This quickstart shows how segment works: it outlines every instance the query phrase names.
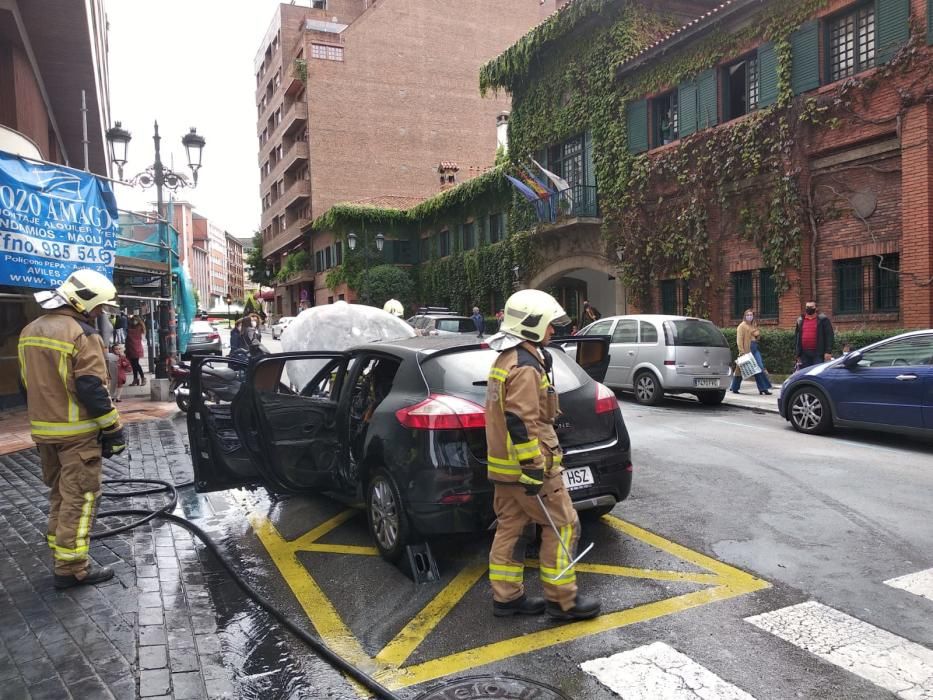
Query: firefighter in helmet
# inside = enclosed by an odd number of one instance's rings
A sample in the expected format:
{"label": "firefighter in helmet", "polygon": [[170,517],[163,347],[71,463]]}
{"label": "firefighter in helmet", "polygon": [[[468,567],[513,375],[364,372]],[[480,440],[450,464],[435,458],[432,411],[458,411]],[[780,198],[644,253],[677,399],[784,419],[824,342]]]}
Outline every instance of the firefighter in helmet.
{"label": "firefighter in helmet", "polygon": [[25,327],[19,338],[20,381],[26,393],[31,432],[40,454],[43,481],[50,489],[47,541],[54,557],[54,586],[59,588],[98,583],[113,578],[112,568],[91,564],[88,556],[90,533],[100,494],[102,459],[122,452],[126,447],[120,418],[108,391],[108,373],[103,342],[97,328],[97,319],[102,313],[117,309],[115,286],[103,275],[88,268],[74,271],[56,290],[36,293],[35,297],[46,313]]}
{"label": "firefighter in helmet", "polygon": [[404,314],[404,309],[402,303],[393,298],[385,302],[382,310],[400,319]]}
{"label": "firefighter in helmet", "polygon": [[[488,479],[494,483],[494,508],[498,523],[490,554],[489,571],[494,600],[493,613],[497,616],[543,613],[560,620],[588,619],[600,613],[599,601],[578,595],[574,571],[566,552],[575,553],[580,531],[579,520],[561,476],[562,452],[553,424],[560,411],[551,373],[552,357],[546,347],[556,326],[570,323],[566,312],[554,298],[542,291],[530,289],[517,292],[506,301],[500,332],[488,339],[489,346],[500,352],[489,373],[486,400]],[[525,596],[523,580],[525,546],[534,538],[536,524],[543,526],[540,553],[540,573],[546,600]],[[546,507],[554,526],[548,521]]]}

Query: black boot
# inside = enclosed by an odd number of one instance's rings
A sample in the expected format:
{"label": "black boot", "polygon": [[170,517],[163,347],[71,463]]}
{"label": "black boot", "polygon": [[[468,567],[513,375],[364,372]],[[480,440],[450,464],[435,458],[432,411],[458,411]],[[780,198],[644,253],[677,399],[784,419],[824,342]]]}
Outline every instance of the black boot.
{"label": "black boot", "polygon": [[601,608],[598,600],[578,595],[575,601],[574,606],[567,610],[563,610],[558,603],[549,601],[547,603],[547,613],[549,617],[559,620],[580,620],[593,618],[599,614]]}
{"label": "black boot", "polygon": [[500,617],[511,616],[516,614],[531,615],[537,615],[543,613],[545,609],[545,599],[537,597],[531,598],[524,596],[505,603],[494,601],[494,607],[493,612],[494,616]]}
{"label": "black boot", "polygon": [[64,589],[81,585],[92,585],[109,580],[113,577],[114,573],[112,569],[106,566],[98,566],[91,564],[87,570],[85,575],[80,579],[73,575],[64,575],[54,574],[54,587],[57,589]]}

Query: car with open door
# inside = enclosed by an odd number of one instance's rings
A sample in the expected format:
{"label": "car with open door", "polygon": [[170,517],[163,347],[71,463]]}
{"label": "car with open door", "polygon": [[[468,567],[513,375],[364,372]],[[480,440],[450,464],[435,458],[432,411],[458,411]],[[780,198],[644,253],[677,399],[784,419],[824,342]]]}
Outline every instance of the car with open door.
{"label": "car with open door", "polygon": [[[492,486],[486,477],[485,396],[488,373],[497,353],[484,344],[434,336],[363,345],[344,352],[289,352],[263,355],[244,364],[230,358],[205,358],[192,369],[188,429],[197,491],[203,492],[259,484],[273,491],[305,495],[326,493],[365,509],[374,541],[383,558],[396,562],[410,543],[425,537],[486,530],[493,524]],[[629,495],[632,477],[629,436],[615,394],[600,383],[609,357],[606,339],[573,339],[566,353],[561,340],[546,350],[553,356],[552,382],[559,392],[562,412],[555,424],[564,452],[565,481],[576,509],[596,515],[606,513]],[[234,387],[218,398],[217,377],[230,377]]]}

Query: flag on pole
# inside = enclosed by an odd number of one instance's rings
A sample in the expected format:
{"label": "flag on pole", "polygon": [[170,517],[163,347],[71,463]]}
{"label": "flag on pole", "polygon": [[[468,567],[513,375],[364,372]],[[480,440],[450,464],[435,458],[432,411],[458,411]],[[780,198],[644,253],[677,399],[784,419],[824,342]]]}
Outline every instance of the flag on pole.
{"label": "flag on pole", "polygon": [[533,204],[539,220],[543,221],[547,218],[547,214],[545,204],[536,192],[520,180],[509,175],[505,176],[526,200]]}
{"label": "flag on pole", "polygon": [[531,162],[553,183],[558,193],[567,204],[571,215],[573,210],[573,198],[572,189],[568,182],[559,176],[545,168],[539,163],[535,159],[531,158]]}

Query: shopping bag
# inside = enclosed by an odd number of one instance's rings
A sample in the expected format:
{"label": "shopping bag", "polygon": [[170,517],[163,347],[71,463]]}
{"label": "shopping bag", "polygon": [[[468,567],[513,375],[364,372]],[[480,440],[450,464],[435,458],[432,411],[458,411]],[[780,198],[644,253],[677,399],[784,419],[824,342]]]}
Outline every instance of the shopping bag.
{"label": "shopping bag", "polygon": [[736,362],[743,378],[746,379],[762,372],[762,368],[757,363],[754,356],[749,352],[738,357]]}

